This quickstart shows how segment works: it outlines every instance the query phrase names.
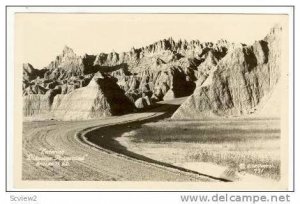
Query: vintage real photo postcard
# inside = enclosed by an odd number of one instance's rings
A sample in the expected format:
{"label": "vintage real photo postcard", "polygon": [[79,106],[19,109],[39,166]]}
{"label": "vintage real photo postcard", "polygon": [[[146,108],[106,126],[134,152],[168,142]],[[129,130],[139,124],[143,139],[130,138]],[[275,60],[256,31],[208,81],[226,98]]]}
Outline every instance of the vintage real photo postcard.
{"label": "vintage real photo postcard", "polygon": [[97,12],[45,12],[16,12],[13,17],[13,52],[14,68],[14,91],[13,184],[16,189],[84,189],[107,190],[119,189],[126,190],[288,190],[291,175],[290,148],[292,148],[289,105],[290,80],[292,76],[289,40],[289,22],[292,17],[287,14],[249,13],[217,13]]}

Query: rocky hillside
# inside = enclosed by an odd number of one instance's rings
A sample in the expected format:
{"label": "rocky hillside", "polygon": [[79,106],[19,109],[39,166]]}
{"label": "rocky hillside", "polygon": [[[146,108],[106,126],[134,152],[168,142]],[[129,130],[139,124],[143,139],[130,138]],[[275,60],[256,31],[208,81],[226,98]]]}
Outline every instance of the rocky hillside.
{"label": "rocky hillside", "polygon": [[255,112],[257,107],[271,91],[278,81],[280,76],[280,40],[281,28],[275,27],[265,38],[250,45],[230,43],[224,40],[214,43],[195,40],[188,42],[184,40],[175,41],[171,38],[162,40],[141,48],[133,48],[129,51],[120,53],[114,52],[79,56],[70,48],[66,46],[61,53],[46,67],[38,69],[27,63],[23,65],[23,108],[24,116],[31,116],[46,113],[54,114],[56,118],[73,119],[85,119],[122,114],[138,109],[144,109],[158,101],[174,99],[179,97],[190,96],[175,113],[172,117],[178,119],[217,116],[243,115]]}
{"label": "rocky hillside", "polygon": [[94,76],[90,82],[87,86],[82,88],[76,89],[68,94],[57,94],[54,99],[51,109],[54,114],[54,118],[59,118],[65,120],[77,120],[97,118],[108,116],[117,115],[133,112],[134,108],[132,102],[126,97],[124,92],[116,83],[115,79],[109,76],[105,76],[99,72],[94,75]]}
{"label": "rocky hillside", "polygon": [[[236,116],[247,115],[255,113],[262,103],[267,103],[266,97],[270,98],[274,88],[277,84],[280,78],[281,48],[281,40],[282,28],[278,26],[273,28],[269,34],[262,40],[255,42],[252,46],[242,45],[228,51],[225,57],[216,62],[211,57],[206,59],[206,61],[199,66],[203,66],[202,70],[207,70],[205,77],[198,77],[196,90],[193,93],[179,108],[172,117],[174,119],[192,119],[219,116]],[[209,60],[208,64],[205,63]],[[275,100],[281,100],[279,98]]]}
{"label": "rocky hillside", "polygon": [[[63,50],[48,66],[38,70],[29,64],[23,64],[23,93],[24,99],[23,110],[25,116],[31,116],[41,113],[54,112],[68,112],[73,115],[77,115],[75,110],[81,111],[73,100],[80,98],[98,98],[96,92],[90,91],[89,85],[96,72],[101,74],[115,83],[123,92],[117,91],[113,98],[113,103],[121,105],[124,101],[123,94],[136,109],[142,109],[147,107],[158,101],[171,99],[191,95],[196,87],[196,81],[200,78],[206,78],[211,68],[209,64],[213,65],[223,58],[234,45],[222,40],[215,44],[211,43],[202,43],[199,41],[191,41],[189,42],[180,40],[176,42],[171,38],[169,38],[141,48],[133,48],[128,52],[118,53],[114,52],[108,53],[101,53],[97,55],[89,55],[79,56],[70,48],[66,46]],[[91,105],[84,107],[86,114],[79,119],[90,118],[93,111],[93,117],[101,117],[104,115],[114,115],[124,113],[124,110],[109,108],[104,103],[98,104],[98,108],[94,108],[94,104],[86,102]],[[111,93],[103,91],[104,98],[110,98],[106,94]],[[77,117],[66,116],[66,118],[76,119]],[[130,107],[128,111],[133,110]]]}

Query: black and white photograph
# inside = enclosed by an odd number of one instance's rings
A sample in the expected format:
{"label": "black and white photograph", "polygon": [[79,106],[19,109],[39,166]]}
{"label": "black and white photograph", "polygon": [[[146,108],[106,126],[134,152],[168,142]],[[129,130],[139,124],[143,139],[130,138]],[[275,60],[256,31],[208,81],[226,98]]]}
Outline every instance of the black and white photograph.
{"label": "black and white photograph", "polygon": [[89,188],[105,190],[114,189],[233,190],[285,190],[289,189],[291,176],[290,149],[292,145],[290,123],[290,82],[292,75],[290,71],[289,23],[292,17],[286,14],[254,13],[191,13],[85,12],[15,12],[14,17],[14,91],[14,144],[13,175],[15,188],[53,189],[57,188],[80,189]]}

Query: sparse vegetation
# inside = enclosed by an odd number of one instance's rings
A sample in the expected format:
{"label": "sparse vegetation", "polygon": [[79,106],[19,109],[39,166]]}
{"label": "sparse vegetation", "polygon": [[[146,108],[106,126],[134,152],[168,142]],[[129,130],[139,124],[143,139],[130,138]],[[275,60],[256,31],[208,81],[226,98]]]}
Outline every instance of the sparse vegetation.
{"label": "sparse vegetation", "polygon": [[[172,146],[178,148],[179,155],[176,158],[181,157],[183,161],[190,162],[209,162],[220,165],[227,166],[241,172],[249,173],[278,180],[280,177],[280,137],[279,120],[274,119],[270,120],[240,119],[241,120],[233,119],[235,120],[213,121],[169,121],[154,123],[149,123],[142,126],[142,128],[127,134],[135,143],[153,143],[160,146],[165,145],[166,149]],[[164,152],[160,151],[162,159]]]}

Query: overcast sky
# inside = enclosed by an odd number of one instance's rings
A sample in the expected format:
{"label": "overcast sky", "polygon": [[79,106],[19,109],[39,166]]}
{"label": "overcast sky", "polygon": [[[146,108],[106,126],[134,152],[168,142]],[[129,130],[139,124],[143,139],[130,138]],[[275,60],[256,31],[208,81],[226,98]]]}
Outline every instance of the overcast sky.
{"label": "overcast sky", "polygon": [[214,42],[220,39],[224,39],[234,42],[242,42],[247,44],[251,44],[256,40],[262,39],[276,23],[281,23],[287,21],[287,16],[279,15],[239,15],[195,14],[16,14],[15,23],[15,37],[16,61],[17,65],[27,62],[31,63],[34,67],[39,68],[46,66],[58,55],[62,52],[63,47],[66,45],[74,49],[77,54],[82,55],[85,53],[90,54],[96,54],[102,52],[109,52],[113,50],[117,52],[127,51],[131,48],[144,46],[165,38],[172,37],[176,40],[181,39],[191,40],[210,41]]}

